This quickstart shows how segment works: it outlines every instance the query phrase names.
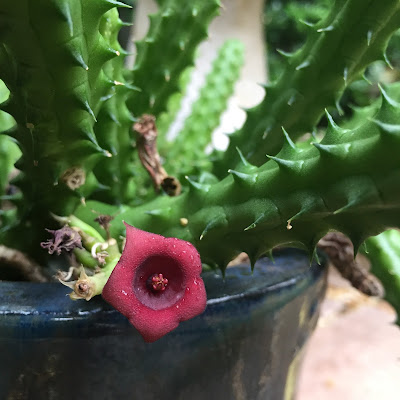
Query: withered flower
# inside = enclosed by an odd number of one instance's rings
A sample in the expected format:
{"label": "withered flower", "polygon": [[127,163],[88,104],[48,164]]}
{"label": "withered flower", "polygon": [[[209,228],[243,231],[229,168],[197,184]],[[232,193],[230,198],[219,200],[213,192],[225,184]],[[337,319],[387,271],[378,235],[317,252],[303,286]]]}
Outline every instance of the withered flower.
{"label": "withered flower", "polygon": [[78,232],[77,232],[68,226],[64,226],[63,228],[56,230],[52,230],[46,229],[49,233],[53,234],[53,238],[41,243],[40,244],[42,248],[47,249],[49,254],[55,253],[59,256],[63,250],[64,251],[69,252],[76,248],[83,249],[82,244],[81,237]]}

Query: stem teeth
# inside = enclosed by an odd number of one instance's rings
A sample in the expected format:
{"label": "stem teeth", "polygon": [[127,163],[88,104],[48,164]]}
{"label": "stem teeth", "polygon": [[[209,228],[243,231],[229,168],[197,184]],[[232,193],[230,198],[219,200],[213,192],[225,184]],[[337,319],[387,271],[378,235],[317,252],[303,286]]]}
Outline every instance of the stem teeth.
{"label": "stem teeth", "polygon": [[305,60],[304,62],[300,64],[296,67],[296,71],[309,67],[311,63],[310,62],[309,60]]}
{"label": "stem teeth", "polygon": [[330,25],[324,28],[321,28],[316,31],[319,33],[332,31],[334,30],[334,26],[332,25]]}
{"label": "stem teeth", "polygon": [[368,47],[370,45],[373,33],[371,30],[368,30],[367,35],[367,43]]}

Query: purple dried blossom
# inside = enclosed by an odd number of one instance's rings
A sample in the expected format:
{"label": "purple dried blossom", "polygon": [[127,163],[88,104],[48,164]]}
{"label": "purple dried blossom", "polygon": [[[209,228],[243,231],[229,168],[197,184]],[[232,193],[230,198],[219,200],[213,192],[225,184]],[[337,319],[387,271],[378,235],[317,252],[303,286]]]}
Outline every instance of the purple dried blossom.
{"label": "purple dried blossom", "polygon": [[47,249],[49,254],[55,253],[59,256],[63,250],[69,252],[74,249],[78,248],[82,249],[81,237],[78,232],[74,230],[68,226],[64,226],[63,228],[56,230],[52,230],[46,229],[49,233],[53,234],[53,238],[41,243],[40,244],[42,248]]}

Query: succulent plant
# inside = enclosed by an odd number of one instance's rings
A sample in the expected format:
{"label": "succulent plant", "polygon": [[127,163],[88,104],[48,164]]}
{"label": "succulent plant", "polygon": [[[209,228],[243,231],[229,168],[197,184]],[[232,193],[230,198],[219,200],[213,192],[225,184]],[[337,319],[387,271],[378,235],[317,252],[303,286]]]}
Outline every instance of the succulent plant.
{"label": "succulent plant", "polygon": [[[164,112],[179,105],[182,77],[193,64],[197,46],[207,38],[207,27],[221,7],[219,0],[160,0],[158,12],[150,17],[150,27],[146,37],[136,44],[136,59],[132,70],[125,65],[126,52],[118,41],[119,29],[126,24],[119,19],[118,8],[128,6],[116,0],[61,0],[56,2],[24,0],[0,3],[0,78],[3,83],[0,122],[0,154],[9,154],[0,158],[0,197],[9,205],[0,214],[0,243],[26,252],[33,259],[43,262],[46,256],[40,245],[54,249],[55,239],[46,240],[46,227],[58,238],[72,238],[66,232],[56,233],[60,225],[79,233],[82,243],[64,245],[85,268],[75,272],[76,280],[61,279],[74,289],[72,298],[89,298],[100,293],[121,256],[125,234],[124,221],[140,230],[189,242],[195,246],[204,264],[224,270],[229,262],[241,252],[247,252],[252,263],[276,246],[293,245],[305,248],[314,256],[317,242],[329,231],[341,231],[352,240],[356,252],[369,237],[399,226],[400,206],[400,86],[395,83],[380,87],[381,97],[365,109],[357,109],[349,121],[335,122],[331,114],[339,110],[341,96],[351,83],[361,78],[369,65],[378,59],[390,64],[385,52],[390,38],[400,27],[400,2],[392,0],[336,0],[317,23],[306,23],[307,38],[304,45],[292,55],[281,52],[286,58],[280,77],[265,86],[266,94],[260,105],[248,110],[244,126],[231,135],[227,151],[208,154],[205,149],[230,96],[243,59],[242,44],[230,40],[221,49],[199,98],[180,135],[170,143],[162,136],[157,146],[157,118],[169,124]],[[377,253],[376,246],[389,246],[398,252],[399,245],[394,236],[370,239],[376,265],[391,262]],[[9,180],[13,162],[18,154],[16,142],[22,154],[15,165],[18,173]],[[387,299],[398,308],[397,296],[388,293]],[[391,293],[399,287],[382,278]],[[119,279],[112,278],[113,292]],[[398,277],[400,273],[393,267],[390,271]],[[6,192],[8,184],[17,189]]]}

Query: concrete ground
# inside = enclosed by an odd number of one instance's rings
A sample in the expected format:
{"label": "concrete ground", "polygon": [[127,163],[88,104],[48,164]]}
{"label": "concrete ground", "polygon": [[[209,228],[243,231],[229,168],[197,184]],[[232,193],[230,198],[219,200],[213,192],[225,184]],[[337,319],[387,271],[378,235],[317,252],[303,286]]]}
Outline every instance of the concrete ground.
{"label": "concrete ground", "polygon": [[400,399],[400,328],[392,323],[397,319],[394,310],[385,302],[375,298],[369,298],[359,293],[340,277],[336,271],[332,268],[329,274],[327,295],[323,305],[317,329],[309,342],[300,377],[297,400],[393,400]]}

